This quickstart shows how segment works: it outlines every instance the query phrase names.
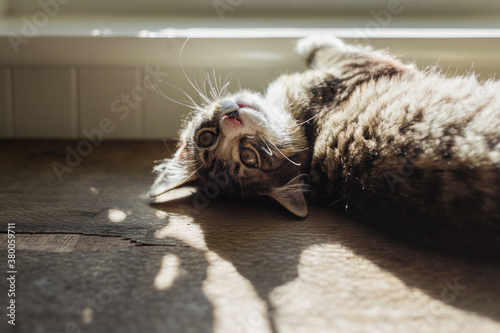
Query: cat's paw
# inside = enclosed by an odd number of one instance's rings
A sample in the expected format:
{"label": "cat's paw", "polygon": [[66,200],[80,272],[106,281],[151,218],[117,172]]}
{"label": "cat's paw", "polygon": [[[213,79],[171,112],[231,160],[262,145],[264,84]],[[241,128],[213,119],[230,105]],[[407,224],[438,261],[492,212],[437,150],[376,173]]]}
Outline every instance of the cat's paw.
{"label": "cat's paw", "polygon": [[335,36],[327,35],[314,35],[299,40],[296,45],[294,50],[297,54],[306,59],[314,52],[319,49],[325,47],[332,47],[336,49],[341,52],[345,52],[351,50],[352,46],[346,44],[341,40]]}

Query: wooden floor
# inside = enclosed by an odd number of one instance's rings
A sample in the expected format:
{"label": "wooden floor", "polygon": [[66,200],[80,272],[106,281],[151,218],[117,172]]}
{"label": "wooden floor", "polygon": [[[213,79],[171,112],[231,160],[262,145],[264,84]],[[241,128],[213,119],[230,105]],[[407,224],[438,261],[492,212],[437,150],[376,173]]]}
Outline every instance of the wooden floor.
{"label": "wooden floor", "polygon": [[[500,332],[500,262],[457,257],[401,243],[325,208],[312,206],[306,220],[297,219],[270,201],[210,200],[205,208],[197,209],[193,202],[193,189],[185,189],[172,193],[167,202],[151,203],[145,194],[153,180],[150,173],[154,160],[169,156],[168,150],[163,142],[106,142],[88,151],[78,141],[26,142],[0,141],[0,267],[3,272],[0,282],[0,301],[4,312],[0,318],[0,332],[376,332]],[[6,233],[9,222],[16,225],[15,297],[8,297],[8,237]],[[16,327],[7,324],[6,307],[13,298],[16,303]],[[59,180],[53,168],[55,163],[64,172]],[[80,151],[87,156],[67,156],[69,150]]]}

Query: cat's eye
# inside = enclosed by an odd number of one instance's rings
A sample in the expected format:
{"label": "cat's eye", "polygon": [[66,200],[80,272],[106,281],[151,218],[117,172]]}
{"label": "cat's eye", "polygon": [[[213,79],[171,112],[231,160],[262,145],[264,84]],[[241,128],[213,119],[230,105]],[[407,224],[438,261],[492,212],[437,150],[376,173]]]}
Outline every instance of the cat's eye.
{"label": "cat's eye", "polygon": [[254,168],[258,167],[258,161],[256,153],[252,150],[248,148],[241,149],[240,156],[241,161],[246,167],[250,168]]}
{"label": "cat's eye", "polygon": [[217,137],[215,133],[211,131],[205,131],[201,133],[198,138],[198,143],[201,147],[206,148],[207,148],[215,144]]}

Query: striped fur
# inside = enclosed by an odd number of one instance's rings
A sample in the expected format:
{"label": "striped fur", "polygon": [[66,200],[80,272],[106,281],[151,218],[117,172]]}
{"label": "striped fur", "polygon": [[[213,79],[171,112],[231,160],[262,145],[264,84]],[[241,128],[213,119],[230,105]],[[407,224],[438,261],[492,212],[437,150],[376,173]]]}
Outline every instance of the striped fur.
{"label": "striped fur", "polygon": [[[305,72],[282,76],[270,84],[265,95],[242,91],[232,95],[224,94],[193,114],[182,130],[179,149],[174,157],[157,166],[157,179],[152,189],[153,196],[190,181],[205,185],[223,171],[230,179],[226,194],[240,196],[269,195],[298,216],[308,214],[303,192],[306,188],[304,175],[308,175],[311,203],[333,206],[362,221],[378,227],[401,238],[449,251],[500,257],[500,83],[492,81],[480,82],[473,76],[449,78],[434,71],[420,71],[412,65],[406,65],[384,52],[348,45],[333,37],[313,37],[299,41],[296,50],[311,68]],[[250,123],[250,127],[242,127],[236,134],[222,127],[230,105],[252,105],[243,123]],[[206,128],[217,133],[217,143],[205,148],[197,144],[197,138]],[[258,167],[248,167],[241,161],[243,149],[250,149],[258,158]]]}
{"label": "striped fur", "polygon": [[311,63],[313,79],[306,85],[290,87],[297,102],[295,113],[307,113],[307,117],[318,114],[308,130],[314,149],[310,173],[313,192],[313,201],[336,206],[362,221],[375,225],[405,239],[452,251],[500,256],[500,83],[491,81],[480,83],[473,76],[448,78],[438,73],[418,71],[411,66],[406,66],[387,55],[362,49],[341,50],[327,41],[324,46],[311,49],[304,57]]}

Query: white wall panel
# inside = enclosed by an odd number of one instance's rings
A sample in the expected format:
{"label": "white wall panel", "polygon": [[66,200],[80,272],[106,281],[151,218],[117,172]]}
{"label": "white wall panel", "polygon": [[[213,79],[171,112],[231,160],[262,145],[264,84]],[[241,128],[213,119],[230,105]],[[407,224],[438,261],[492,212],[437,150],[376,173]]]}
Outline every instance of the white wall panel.
{"label": "white wall panel", "polygon": [[14,130],[12,100],[12,72],[10,68],[0,68],[0,138],[12,138],[14,135]]}
{"label": "white wall panel", "polygon": [[112,138],[117,139],[136,139],[144,137],[144,122],[143,103],[147,92],[142,81],[142,70],[138,69],[83,68],[79,72],[79,95],[80,117],[80,137],[84,137],[86,132],[91,132],[98,129],[102,130],[104,139]]}
{"label": "white wall panel", "polygon": [[18,68],[13,70],[13,86],[14,134],[16,138],[75,138],[77,134],[77,127],[76,88],[76,69],[44,68]]}

